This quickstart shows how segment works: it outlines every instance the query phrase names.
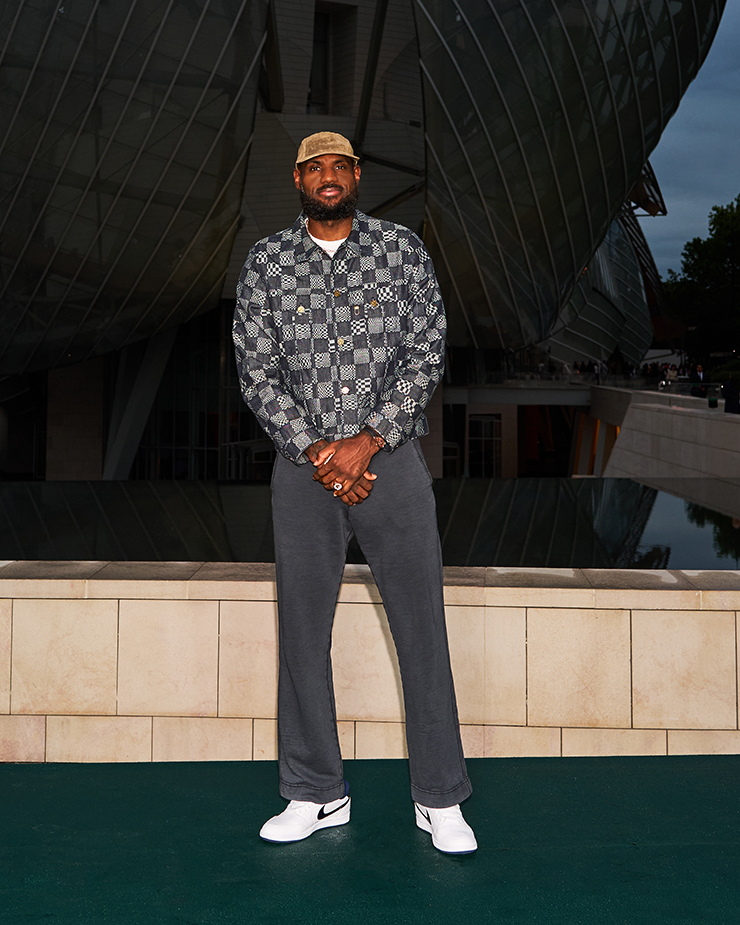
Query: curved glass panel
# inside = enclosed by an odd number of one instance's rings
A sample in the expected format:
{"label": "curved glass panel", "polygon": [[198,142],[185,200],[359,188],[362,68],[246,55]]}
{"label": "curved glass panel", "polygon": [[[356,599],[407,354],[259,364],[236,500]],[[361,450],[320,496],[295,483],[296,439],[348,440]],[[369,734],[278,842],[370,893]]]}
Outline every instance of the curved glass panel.
{"label": "curved glass panel", "polygon": [[91,0],[74,0],[63,5],[9,0],[0,12],[0,29],[6,50],[2,61],[0,171],[0,365],[5,374],[46,368],[110,351],[185,320],[216,305],[238,222],[249,141],[253,128],[260,57],[265,37],[267,0],[205,0],[201,4],[139,0],[117,4]]}
{"label": "curved glass panel", "polygon": [[589,358],[607,360],[618,346],[624,359],[633,366],[639,366],[652,341],[653,331],[643,281],[643,270],[634,247],[620,216],[611,225],[602,243],[595,253],[586,271],[578,281],[572,296],[559,315],[559,330],[555,330],[540,346],[548,347],[553,358],[569,363]]}
{"label": "curved glass panel", "polygon": [[[423,78],[428,152],[428,222],[435,263],[442,265],[446,300],[454,318],[450,335],[452,344],[515,350],[545,340],[576,321],[583,337],[588,315],[590,327],[602,327],[596,316],[610,310],[578,282],[604,238],[621,236],[613,224],[668,121],[708,52],[725,3],[615,0],[414,0]],[[617,255],[623,244],[607,243],[603,259],[613,261],[624,330],[647,311],[634,309],[632,293],[621,282],[632,276],[634,257]],[[605,341],[586,355],[601,356],[603,346],[628,338],[604,320]],[[624,346],[639,363],[640,334]]]}

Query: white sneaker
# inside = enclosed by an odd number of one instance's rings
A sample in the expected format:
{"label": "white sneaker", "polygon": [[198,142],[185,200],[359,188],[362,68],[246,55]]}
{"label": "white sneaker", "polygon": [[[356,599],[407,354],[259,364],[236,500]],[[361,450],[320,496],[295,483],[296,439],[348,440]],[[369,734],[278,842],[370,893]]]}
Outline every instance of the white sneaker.
{"label": "white sneaker", "polygon": [[346,796],[326,804],[322,804],[304,801],[291,801],[283,812],[269,819],[260,830],[260,837],[266,841],[284,843],[305,839],[318,829],[342,825],[349,822],[351,801],[350,796]]}
{"label": "white sneaker", "polygon": [[431,834],[433,846],[443,853],[458,854],[468,854],[476,851],[478,846],[472,829],[464,820],[459,805],[442,808],[431,808],[415,803],[416,824],[419,828]]}

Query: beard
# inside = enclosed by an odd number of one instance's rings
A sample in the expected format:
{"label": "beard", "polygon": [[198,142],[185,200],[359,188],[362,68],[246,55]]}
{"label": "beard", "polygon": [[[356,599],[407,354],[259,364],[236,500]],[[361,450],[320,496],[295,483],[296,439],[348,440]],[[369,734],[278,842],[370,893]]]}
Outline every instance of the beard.
{"label": "beard", "polygon": [[332,203],[324,203],[306,193],[301,185],[299,192],[300,199],[305,215],[310,219],[320,222],[327,222],[347,219],[354,216],[358,198],[358,188],[356,184],[354,189],[349,190],[341,199]]}

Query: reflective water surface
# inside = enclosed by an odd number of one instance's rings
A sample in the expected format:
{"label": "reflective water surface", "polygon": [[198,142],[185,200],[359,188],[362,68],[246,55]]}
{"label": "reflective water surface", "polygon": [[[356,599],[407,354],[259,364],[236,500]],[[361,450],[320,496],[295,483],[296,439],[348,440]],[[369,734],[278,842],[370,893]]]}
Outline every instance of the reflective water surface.
{"label": "reflective water surface", "polygon": [[[598,567],[614,568],[737,569],[740,558],[740,510],[734,510],[740,494],[740,481],[719,483],[711,480],[665,481],[661,490],[626,479],[443,479],[434,483],[444,563],[451,566]],[[0,482],[0,559],[175,561],[239,561],[268,562],[274,560],[269,485],[208,481],[131,481],[123,482]],[[351,544],[348,561],[363,561],[359,548]]]}

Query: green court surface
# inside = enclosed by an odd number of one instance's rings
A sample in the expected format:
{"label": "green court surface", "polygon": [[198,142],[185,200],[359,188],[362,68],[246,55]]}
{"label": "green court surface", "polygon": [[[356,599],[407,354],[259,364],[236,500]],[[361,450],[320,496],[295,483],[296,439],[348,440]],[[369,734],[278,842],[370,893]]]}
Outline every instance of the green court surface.
{"label": "green court surface", "polygon": [[280,846],[261,842],[256,833],[264,819],[286,805],[277,796],[275,763],[174,763],[95,765],[1,765],[3,804],[0,845],[0,924],[5,925],[95,923],[99,925],[194,923],[210,925],[253,923],[405,923],[566,925],[732,923],[740,922],[740,756],[635,758],[472,759],[468,764],[475,792],[464,808],[481,845],[475,855],[455,858],[439,854],[414,823],[405,761],[346,761],[345,770],[353,799],[352,820],[348,826],[320,831],[304,842]]}

